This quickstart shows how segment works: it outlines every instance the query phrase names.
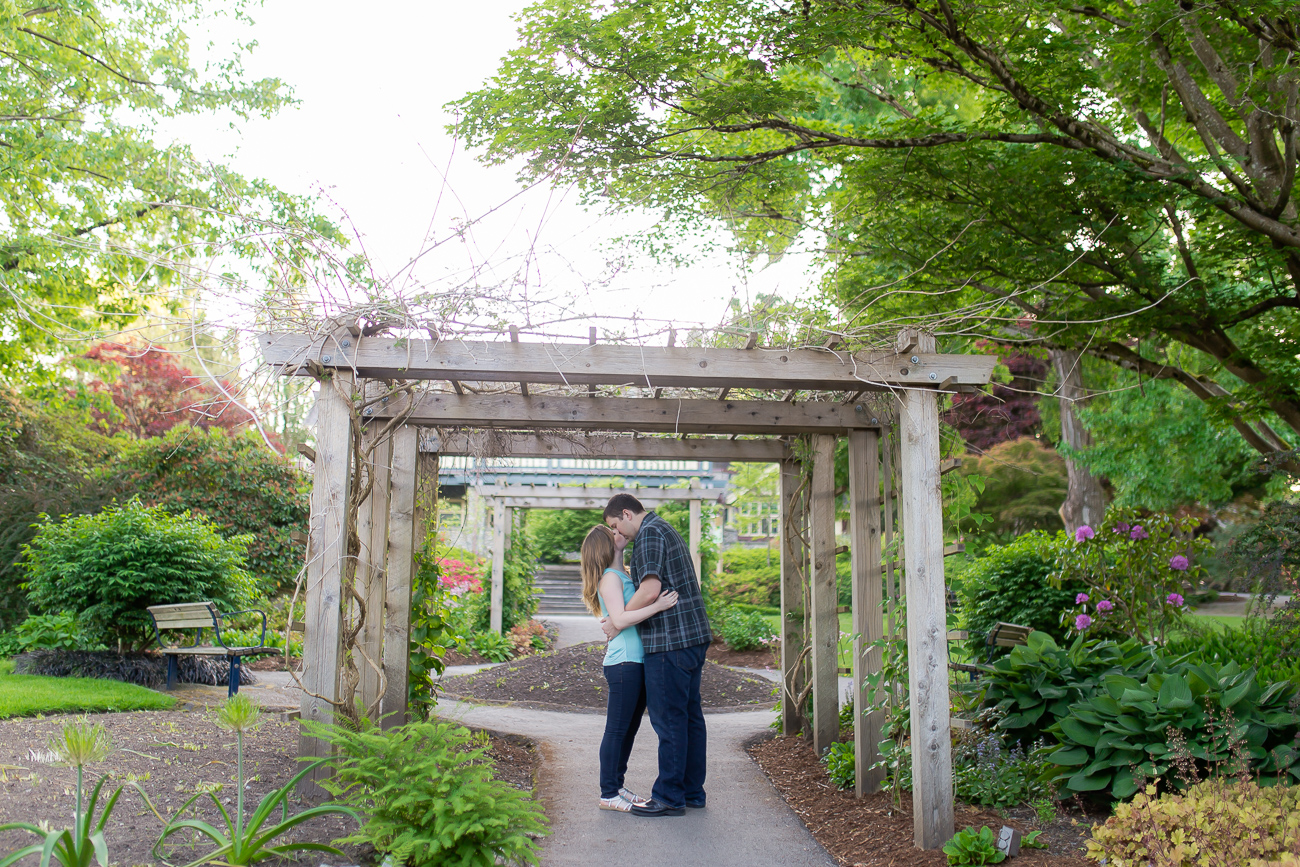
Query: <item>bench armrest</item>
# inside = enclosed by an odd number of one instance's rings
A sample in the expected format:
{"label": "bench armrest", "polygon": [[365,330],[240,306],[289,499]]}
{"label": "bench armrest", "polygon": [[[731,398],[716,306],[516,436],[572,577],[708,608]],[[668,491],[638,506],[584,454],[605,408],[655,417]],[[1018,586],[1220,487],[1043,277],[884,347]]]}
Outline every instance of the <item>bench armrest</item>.
{"label": "bench armrest", "polygon": [[[262,623],[261,637],[257,646],[265,646],[266,620],[266,615],[264,611],[257,609],[246,609],[237,611],[222,613],[218,615],[219,619],[223,619],[235,616],[244,613],[256,613],[261,615]],[[216,625],[216,633],[217,643],[223,647],[227,647],[220,633],[220,625]]]}

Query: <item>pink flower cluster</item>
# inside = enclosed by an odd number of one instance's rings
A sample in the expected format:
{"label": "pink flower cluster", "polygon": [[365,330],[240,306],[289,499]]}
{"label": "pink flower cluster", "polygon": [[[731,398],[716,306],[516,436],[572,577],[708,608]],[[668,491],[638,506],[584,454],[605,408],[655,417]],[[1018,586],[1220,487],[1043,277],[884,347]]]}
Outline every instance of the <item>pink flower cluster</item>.
{"label": "pink flower cluster", "polygon": [[1076,542],[1082,542],[1088,539],[1094,538],[1095,533],[1091,527],[1087,525],[1083,525],[1076,529],[1075,535]]}
{"label": "pink flower cluster", "polygon": [[457,559],[442,559],[440,563],[441,572],[440,583],[446,590],[454,596],[460,597],[469,592],[476,593],[483,592],[481,578],[474,568]]}

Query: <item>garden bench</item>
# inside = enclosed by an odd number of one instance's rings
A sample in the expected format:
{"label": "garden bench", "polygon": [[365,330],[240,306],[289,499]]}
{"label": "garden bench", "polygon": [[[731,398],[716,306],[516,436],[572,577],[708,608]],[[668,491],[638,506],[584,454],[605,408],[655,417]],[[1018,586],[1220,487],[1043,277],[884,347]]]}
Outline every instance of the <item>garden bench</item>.
{"label": "garden bench", "polygon": [[[985,636],[986,658],[983,663],[964,663],[950,662],[949,667],[955,670],[969,673],[973,676],[980,674],[988,664],[992,662],[994,650],[998,647],[1026,646],[1028,634],[1032,631],[1031,627],[999,621]],[[965,630],[954,630],[947,633],[948,642],[967,640],[973,634],[979,636],[979,632],[972,633]]]}
{"label": "garden bench", "polygon": [[[176,683],[179,655],[204,656],[226,656],[229,660],[228,697],[238,694],[241,668],[240,661],[243,656],[279,652],[276,648],[264,647],[266,628],[266,614],[260,609],[221,613],[211,601],[153,606],[147,608],[155,626],[155,635],[162,653],[168,657],[166,689],[172,690]],[[229,647],[221,638],[221,620],[243,613],[259,613],[262,617],[262,631],[259,646]],[[194,629],[194,643],[190,645],[170,646],[164,644],[161,633],[165,631]],[[213,629],[215,644],[201,644],[203,629]]]}

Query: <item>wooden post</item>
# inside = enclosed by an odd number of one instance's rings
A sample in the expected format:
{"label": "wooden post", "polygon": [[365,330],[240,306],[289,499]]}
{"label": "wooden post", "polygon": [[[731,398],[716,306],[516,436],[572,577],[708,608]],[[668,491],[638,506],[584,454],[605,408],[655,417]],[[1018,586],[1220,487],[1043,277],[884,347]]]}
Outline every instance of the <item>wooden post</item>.
{"label": "wooden post", "polygon": [[[925,388],[904,391],[901,418],[902,443],[899,475],[903,486],[903,511],[913,773],[914,845],[926,850],[943,846],[954,834],[954,809],[951,755],[941,490],[940,485],[940,454],[937,392]],[[920,334],[919,352],[934,352],[933,334]]]}
{"label": "wooden post", "polygon": [[[317,413],[306,583],[303,688],[300,715],[303,720],[331,723],[334,708],[331,702],[338,699],[341,649],[341,588],[347,548],[352,432],[352,373],[340,370],[320,382],[316,403]],[[331,754],[329,743],[303,735],[300,741],[300,756],[305,759],[325,758]],[[328,765],[322,765],[302,780],[298,790],[306,796],[320,796],[325,793],[316,783],[329,775]]]}
{"label": "wooden post", "polygon": [[885,775],[883,769],[867,770],[877,761],[884,720],[883,710],[865,713],[864,686],[868,675],[880,673],[882,666],[881,648],[871,646],[883,637],[881,554],[881,515],[878,435],[876,431],[854,430],[848,434],[849,460],[853,631],[855,635],[853,659],[853,689],[855,713],[855,792],[858,797],[878,791]]}
{"label": "wooden post", "polygon": [[360,637],[360,651],[354,654],[359,677],[358,690],[364,708],[370,709],[380,698],[382,656],[384,647],[383,623],[388,545],[389,489],[392,436],[378,442],[373,439],[383,425],[375,424],[368,427],[362,447],[371,446],[367,466],[371,480],[371,492],[360,508],[358,519],[358,534],[362,547],[361,561],[358,565],[358,585],[365,601],[365,619]]}
{"label": "wooden post", "polygon": [[493,504],[493,538],[490,601],[490,630],[500,635],[502,631],[504,565],[505,551],[505,529],[508,521],[506,508],[499,500]]}
{"label": "wooden post", "polygon": [[806,683],[806,666],[800,660],[804,645],[804,628],[805,618],[803,585],[807,564],[807,551],[802,538],[806,522],[806,496],[802,488],[801,467],[798,461],[788,460],[780,462],[781,619],[782,735],[790,736],[804,732],[808,725],[804,710],[797,698]]}
{"label": "wooden post", "polygon": [[383,644],[383,666],[385,685],[382,708],[384,729],[399,726],[407,722],[407,708],[412,587],[416,543],[415,502],[418,480],[418,428],[404,425],[394,432],[392,446],[391,510],[388,543],[388,564],[385,589]]}
{"label": "wooden post", "polygon": [[812,547],[811,609],[813,701],[813,747],[820,757],[838,737],[839,725],[838,680],[838,653],[839,627],[837,612],[834,461],[835,437],[819,435],[813,438],[814,458],[810,500],[810,531]]}
{"label": "wooden post", "polygon": [[702,555],[701,551],[702,533],[702,505],[700,500],[692,499],[689,503],[689,541],[692,560],[695,570],[697,581],[702,582]]}
{"label": "wooden post", "polygon": [[898,636],[897,607],[899,596],[896,569],[897,548],[895,544],[896,520],[895,516],[894,447],[899,428],[895,424],[893,436],[886,438],[881,450],[883,482],[883,511],[886,581],[886,590],[888,595],[887,610],[887,635],[893,641]]}

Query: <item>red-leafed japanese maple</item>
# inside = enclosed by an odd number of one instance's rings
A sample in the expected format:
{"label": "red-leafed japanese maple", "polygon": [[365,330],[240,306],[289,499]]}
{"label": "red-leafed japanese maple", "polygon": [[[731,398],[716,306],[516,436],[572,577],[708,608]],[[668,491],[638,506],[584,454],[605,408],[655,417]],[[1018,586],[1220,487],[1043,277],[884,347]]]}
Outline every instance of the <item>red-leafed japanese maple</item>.
{"label": "red-leafed japanese maple", "polygon": [[1013,378],[1006,384],[994,384],[990,391],[956,396],[945,420],[958,430],[968,447],[976,453],[982,453],[1000,443],[1035,434],[1041,427],[1038,399],[1047,375],[1047,361],[1030,355],[1016,353],[1002,356]]}
{"label": "red-leafed japanese maple", "polygon": [[208,378],[197,376],[178,363],[175,354],[150,346],[105,342],[93,347],[81,357],[99,363],[98,377],[89,387],[110,397],[117,412],[92,411],[96,425],[103,433],[114,434],[125,431],[137,439],[160,436],[178,424],[188,424],[205,429],[218,428],[234,433],[252,423],[252,415],[228,398],[236,392],[224,379],[218,385]]}

